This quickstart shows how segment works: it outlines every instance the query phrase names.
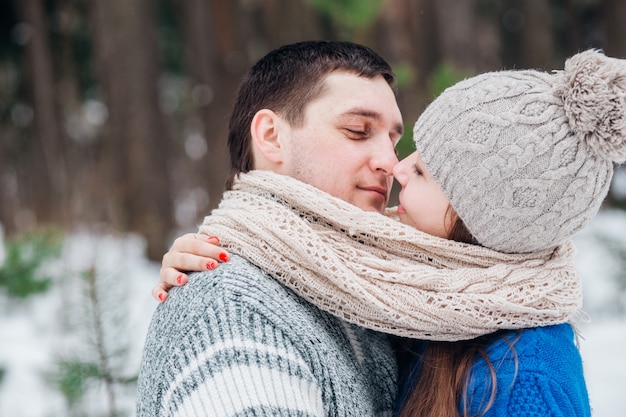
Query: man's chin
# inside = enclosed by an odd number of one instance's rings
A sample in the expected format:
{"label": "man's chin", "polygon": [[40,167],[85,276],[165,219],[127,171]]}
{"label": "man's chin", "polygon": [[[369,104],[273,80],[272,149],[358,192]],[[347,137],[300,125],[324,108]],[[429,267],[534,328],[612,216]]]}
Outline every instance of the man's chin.
{"label": "man's chin", "polygon": [[386,201],[383,203],[374,203],[372,202],[368,204],[356,205],[359,207],[363,210],[365,211],[372,212],[383,213],[386,207]]}

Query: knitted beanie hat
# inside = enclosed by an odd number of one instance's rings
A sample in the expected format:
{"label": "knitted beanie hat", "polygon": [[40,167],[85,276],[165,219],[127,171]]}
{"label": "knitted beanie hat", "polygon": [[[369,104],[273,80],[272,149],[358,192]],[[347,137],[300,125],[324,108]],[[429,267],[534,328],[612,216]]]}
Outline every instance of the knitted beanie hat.
{"label": "knitted beanie hat", "polygon": [[565,70],[548,73],[530,70],[501,71],[483,74],[463,81],[444,91],[425,111],[415,124],[414,135],[417,150],[429,170],[473,236],[484,246],[506,253],[521,253],[538,251],[558,246],[586,225],[597,212],[609,189],[615,163],[626,161],[626,61],[608,57],[594,49],[577,54],[565,62]]}

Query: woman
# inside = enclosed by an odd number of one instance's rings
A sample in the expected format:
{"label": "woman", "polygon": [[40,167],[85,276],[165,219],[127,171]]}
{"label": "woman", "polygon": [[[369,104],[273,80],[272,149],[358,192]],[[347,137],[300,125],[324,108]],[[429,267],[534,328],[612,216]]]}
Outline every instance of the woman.
{"label": "woman", "polygon": [[[322,308],[367,327],[392,334],[423,339],[409,342],[410,363],[405,369],[398,407],[398,416],[498,416],[591,415],[580,355],[576,347],[572,325],[547,317],[530,325],[522,319],[527,300],[545,296],[557,286],[577,286],[577,281],[571,280],[571,238],[593,218],[607,193],[615,164],[626,161],[626,63],[589,50],[567,60],[564,70],[549,74],[533,71],[502,71],[475,76],[448,89],[428,107],[415,124],[414,135],[417,151],[395,166],[394,175],[402,187],[399,206],[388,214],[432,237],[428,238],[399,229],[385,233],[346,218],[333,226],[345,232],[330,239],[321,219],[330,222],[318,207],[307,208],[316,213],[311,226],[330,247],[336,239],[351,239],[356,242],[331,251],[319,250],[331,265],[322,272],[306,272],[295,282],[277,265],[269,264],[268,272]],[[474,297],[491,285],[505,287],[506,298],[519,291],[522,300],[514,308],[503,304],[491,324],[495,333],[475,338],[469,327],[465,338],[447,334],[449,320],[461,320],[480,306]],[[178,241],[172,252],[195,252],[203,256],[174,254],[164,258],[162,279],[174,268],[184,269],[208,254],[224,261],[228,255],[223,249],[200,249],[194,234]],[[226,207],[221,207],[200,230],[207,233],[228,234]],[[408,271],[399,254],[425,265],[425,269]],[[262,188],[261,173],[259,179],[243,177],[241,187]],[[399,264],[380,266],[365,251]],[[363,281],[347,278],[348,284],[334,277],[360,275]],[[343,271],[341,262],[332,262],[335,254],[350,268]],[[553,297],[554,311],[566,309]],[[371,216],[363,214],[363,223],[375,222]],[[407,250],[410,240],[422,249]],[[329,280],[340,290],[328,290]],[[208,260],[207,268],[218,265]],[[423,320],[419,325],[408,319]]]}

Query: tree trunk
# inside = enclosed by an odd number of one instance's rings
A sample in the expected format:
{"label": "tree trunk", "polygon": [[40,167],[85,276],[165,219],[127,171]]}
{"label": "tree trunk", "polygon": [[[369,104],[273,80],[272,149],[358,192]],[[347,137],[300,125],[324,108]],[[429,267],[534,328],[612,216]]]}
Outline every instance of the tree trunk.
{"label": "tree trunk", "polygon": [[406,125],[405,129],[409,131],[416,119],[432,98],[429,93],[428,80],[434,68],[432,64],[439,52],[437,48],[438,40],[434,23],[434,10],[433,3],[428,0],[393,0],[385,3],[377,32],[380,43],[374,48],[397,69],[408,71],[407,79],[400,79],[398,102]]}
{"label": "tree trunk", "polygon": [[67,187],[66,164],[64,158],[62,135],[56,113],[57,103],[55,99],[54,79],[52,59],[44,8],[42,0],[16,0],[16,9],[30,30],[30,38],[26,46],[26,66],[30,84],[36,130],[35,137],[35,145],[32,150],[33,161],[32,169],[36,171],[36,181],[32,181],[30,193],[33,200],[32,206],[38,222],[43,223],[58,221],[65,224],[65,207],[67,196]]}
{"label": "tree trunk", "polygon": [[92,192],[92,185],[93,167],[96,162],[94,151],[96,147],[99,126],[91,123],[84,111],[83,95],[80,84],[79,62],[86,57],[79,56],[75,48],[75,40],[80,34],[80,23],[84,12],[80,3],[73,0],[56,0],[56,41],[53,47],[55,51],[55,66],[58,70],[58,79],[56,83],[56,94],[61,114],[61,121],[64,125],[65,155],[67,166],[67,183],[68,205],[67,213],[70,218],[70,224],[76,224],[95,223],[104,220],[96,216],[89,205],[89,201],[97,201],[98,195]]}
{"label": "tree trunk", "polygon": [[604,42],[604,50],[608,55],[621,58],[626,58],[626,29],[625,25],[626,19],[626,3],[622,0],[605,0],[602,4],[600,21],[603,22]]}
{"label": "tree trunk", "polygon": [[148,240],[148,256],[152,259],[160,259],[166,248],[172,223],[170,189],[167,161],[170,146],[169,135],[159,106],[158,87],[160,66],[157,54],[156,25],[156,3],[150,0],[112,0],[105,2],[91,2],[99,77],[106,99],[109,115],[101,157],[102,169],[108,175],[104,179],[102,191],[109,190],[113,197],[112,214],[114,222],[123,229],[139,232]]}
{"label": "tree trunk", "polygon": [[230,109],[227,105],[226,92],[232,89],[233,84],[223,70],[223,61],[218,55],[216,35],[218,21],[224,19],[220,25],[226,26],[224,35],[227,39],[232,32],[232,16],[228,12],[228,5],[220,2],[219,7],[220,19],[215,19],[213,5],[210,0],[175,1],[175,5],[179,12],[179,22],[184,48],[185,62],[189,75],[189,91],[191,107],[187,124],[191,130],[183,132],[184,140],[202,140],[206,145],[206,153],[198,155],[190,154],[180,162],[193,171],[186,176],[192,180],[178,188],[191,193],[194,183],[208,192],[208,206],[196,201],[197,218],[193,219],[194,225],[207,213],[210,207],[216,207],[220,200],[229,170],[229,161],[227,145],[227,119]]}
{"label": "tree trunk", "polygon": [[525,0],[520,2],[521,10],[524,17],[524,26],[521,32],[520,53],[520,60],[524,68],[551,70],[558,67],[560,59],[555,53],[555,48],[554,31],[549,7],[549,3],[544,0]]}
{"label": "tree trunk", "polygon": [[550,70],[558,67],[561,58],[555,54],[555,36],[549,8],[549,3],[544,0],[516,0],[501,3],[501,20],[503,29],[502,36],[504,42],[501,52],[506,68],[520,68],[545,69]]}
{"label": "tree trunk", "polygon": [[468,0],[463,1],[453,0],[439,0],[435,2],[435,17],[437,20],[439,44],[438,45],[441,51],[441,57],[443,62],[454,66],[454,69],[465,72],[474,72],[476,67],[476,48],[475,11],[474,13],[475,2]]}

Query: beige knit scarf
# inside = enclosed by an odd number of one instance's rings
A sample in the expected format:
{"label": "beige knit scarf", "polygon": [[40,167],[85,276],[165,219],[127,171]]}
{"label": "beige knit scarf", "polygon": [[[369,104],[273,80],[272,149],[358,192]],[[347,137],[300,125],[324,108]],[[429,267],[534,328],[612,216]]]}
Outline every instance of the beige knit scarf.
{"label": "beige knit scarf", "polygon": [[365,212],[300,181],[265,171],[253,171],[239,177],[233,190],[225,193],[222,201],[200,228],[201,232],[219,236],[225,247],[253,263],[310,302],[340,318],[364,327],[396,335],[424,339],[448,341],[467,339],[502,329],[526,328],[566,322],[581,314],[582,288],[573,264],[574,247],[570,242],[554,250],[528,254],[505,254],[477,246],[441,239],[418,231],[397,221],[394,208],[384,214]]}

